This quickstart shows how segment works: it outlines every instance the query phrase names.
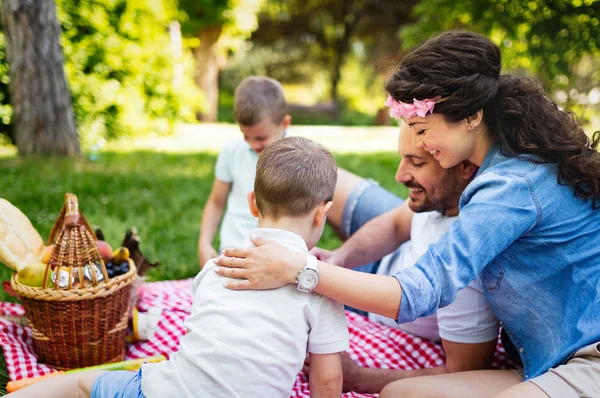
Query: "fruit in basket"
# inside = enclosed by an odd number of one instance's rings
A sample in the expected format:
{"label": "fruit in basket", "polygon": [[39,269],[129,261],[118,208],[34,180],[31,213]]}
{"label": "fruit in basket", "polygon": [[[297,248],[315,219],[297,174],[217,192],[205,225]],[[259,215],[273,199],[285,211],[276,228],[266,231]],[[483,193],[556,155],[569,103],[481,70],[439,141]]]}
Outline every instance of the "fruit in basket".
{"label": "fruit in basket", "polygon": [[[20,283],[30,286],[35,287],[42,287],[44,280],[44,274],[46,270],[46,264],[42,262],[35,262],[30,264],[18,272],[18,279]],[[51,271],[48,274],[48,281],[47,286],[51,286],[50,277]]]}
{"label": "fruit in basket", "polygon": [[96,243],[99,252],[104,262],[106,262],[111,261],[111,260],[113,256],[113,250],[109,244],[105,241],[101,240],[97,240]]}
{"label": "fruit in basket", "polygon": [[115,264],[120,264],[123,262],[128,261],[128,260],[130,256],[129,249],[125,247],[119,247],[121,248],[115,250],[112,255],[112,262]]}
{"label": "fruit in basket", "polygon": [[122,275],[128,272],[129,270],[129,263],[126,261],[118,265],[114,268],[115,272],[115,275]]}
{"label": "fruit in basket", "polygon": [[48,264],[50,260],[52,253],[53,250],[55,246],[56,245],[52,244],[48,246],[45,246],[43,250],[42,251],[41,260],[44,264]]}

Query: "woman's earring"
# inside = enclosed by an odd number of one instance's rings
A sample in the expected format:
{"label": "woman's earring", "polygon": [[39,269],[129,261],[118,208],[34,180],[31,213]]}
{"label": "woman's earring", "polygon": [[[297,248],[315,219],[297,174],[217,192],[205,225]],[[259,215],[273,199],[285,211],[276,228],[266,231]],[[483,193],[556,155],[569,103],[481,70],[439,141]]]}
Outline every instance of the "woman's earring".
{"label": "woman's earring", "polygon": [[470,125],[468,125],[468,130],[471,131],[472,130],[472,126]]}

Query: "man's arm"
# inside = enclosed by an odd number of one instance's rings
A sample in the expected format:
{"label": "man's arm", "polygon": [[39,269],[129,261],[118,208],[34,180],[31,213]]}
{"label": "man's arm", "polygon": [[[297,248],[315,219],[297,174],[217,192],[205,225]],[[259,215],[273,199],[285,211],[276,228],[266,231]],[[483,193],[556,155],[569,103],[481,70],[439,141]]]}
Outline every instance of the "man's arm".
{"label": "man's arm", "polygon": [[224,182],[215,178],[211,193],[204,208],[202,218],[200,229],[200,233],[198,245],[199,255],[199,264],[200,268],[211,258],[218,256],[218,254],[212,245],[214,237],[221,221],[232,184],[228,182]]}
{"label": "man's arm", "polygon": [[359,366],[345,353],[342,357],[342,364],[344,377],[343,390],[365,393],[378,393],[389,383],[402,379],[415,377],[474,370],[490,369],[495,352],[497,340],[482,343],[468,344],[451,342],[442,339],[442,343],[446,356],[446,364],[438,367],[422,369],[406,370],[367,368]]}
{"label": "man's arm", "polygon": [[342,392],[342,379],[343,375],[340,357],[340,353],[332,354],[311,354],[309,377],[309,385],[311,394],[311,398],[339,398]]}
{"label": "man's arm", "polygon": [[347,268],[354,268],[378,260],[397,249],[400,245],[409,239],[413,214],[412,210],[408,207],[408,203],[404,202],[401,206],[383,214],[371,220],[364,225],[338,248],[335,252],[335,256],[339,264]]}

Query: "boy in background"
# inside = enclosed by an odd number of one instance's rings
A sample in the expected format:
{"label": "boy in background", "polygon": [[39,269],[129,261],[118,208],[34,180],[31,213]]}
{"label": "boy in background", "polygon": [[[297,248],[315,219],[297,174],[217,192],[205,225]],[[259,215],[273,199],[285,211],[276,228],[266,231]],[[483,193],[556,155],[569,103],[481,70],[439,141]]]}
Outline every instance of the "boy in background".
{"label": "boy in background", "polygon": [[274,79],[253,76],[244,79],[235,90],[234,110],[235,118],[243,134],[243,138],[227,144],[219,154],[216,164],[213,187],[203,211],[198,248],[201,268],[209,259],[218,255],[213,246],[214,237],[222,220],[220,235],[220,248],[239,246],[251,230],[257,226],[257,220],[250,214],[246,197],[253,187],[258,156],[271,143],[284,137],[286,129],[291,125],[291,118],[287,113],[287,105],[281,84]]}
{"label": "boy in background", "polygon": [[[94,398],[166,397],[191,398],[196,396],[288,398],[308,352],[312,355],[309,379],[312,398],[339,398],[342,392],[342,371],[340,353],[348,349],[348,333],[343,305],[318,294],[309,294],[319,281],[315,257],[309,255],[306,267],[297,275],[298,285],[287,285],[277,289],[233,291],[223,285],[233,280],[216,274],[214,261],[209,260],[194,281],[194,302],[191,315],[184,323],[188,331],[181,341],[179,351],[171,355],[168,361],[142,365],[141,371],[92,371],[65,375],[43,380],[8,396],[13,397],[73,397],[90,396]],[[276,241],[288,249],[308,254],[321,237],[336,186],[337,168],[334,159],[324,147],[305,138],[289,137],[271,144],[261,155],[258,161],[254,189],[248,195],[249,210],[258,220],[258,227],[247,236],[243,246],[253,247],[249,237],[257,236]]]}

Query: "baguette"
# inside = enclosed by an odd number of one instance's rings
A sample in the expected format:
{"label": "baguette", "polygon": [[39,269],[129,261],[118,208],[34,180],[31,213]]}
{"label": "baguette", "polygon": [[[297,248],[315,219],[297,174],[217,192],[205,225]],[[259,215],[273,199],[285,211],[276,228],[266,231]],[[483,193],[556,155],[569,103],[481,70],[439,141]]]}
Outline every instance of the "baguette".
{"label": "baguette", "polygon": [[37,261],[41,261],[41,257],[44,246],[43,240],[38,232],[33,226],[30,221],[19,209],[3,198],[0,198],[0,261],[14,271],[18,272],[27,266]]}

